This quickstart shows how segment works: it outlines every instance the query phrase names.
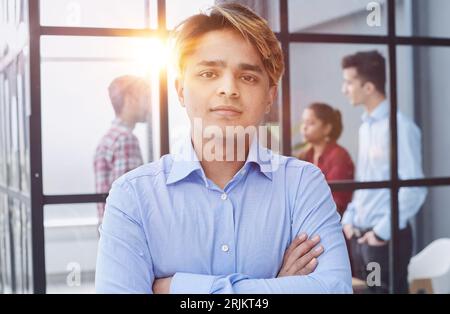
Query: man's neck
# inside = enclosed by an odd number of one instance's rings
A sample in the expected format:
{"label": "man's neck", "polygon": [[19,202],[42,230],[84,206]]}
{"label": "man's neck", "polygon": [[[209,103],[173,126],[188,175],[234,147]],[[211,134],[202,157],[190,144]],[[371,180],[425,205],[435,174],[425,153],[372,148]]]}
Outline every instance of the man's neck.
{"label": "man's neck", "polygon": [[[215,155],[216,152],[211,152],[209,149],[205,150],[206,144],[210,145],[209,141],[192,137],[192,142],[196,153],[200,161],[200,163],[207,178],[214,182],[217,186],[223,190],[228,183],[242,167],[243,167],[248,156],[249,149],[249,145],[245,145],[245,161],[240,159],[237,153],[238,151],[235,145],[232,155],[232,158],[227,157],[227,146],[223,143],[218,143],[217,145],[222,144],[222,154],[218,155]],[[205,156],[205,154],[211,154],[211,156]]]}
{"label": "man's neck", "polygon": [[368,114],[371,114],[380,104],[386,100],[386,97],[383,95],[377,95],[367,100],[364,106]]}
{"label": "man's neck", "polygon": [[133,130],[135,128],[136,122],[132,119],[125,116],[119,116],[118,118],[121,122],[123,124],[129,128],[129,129]]}

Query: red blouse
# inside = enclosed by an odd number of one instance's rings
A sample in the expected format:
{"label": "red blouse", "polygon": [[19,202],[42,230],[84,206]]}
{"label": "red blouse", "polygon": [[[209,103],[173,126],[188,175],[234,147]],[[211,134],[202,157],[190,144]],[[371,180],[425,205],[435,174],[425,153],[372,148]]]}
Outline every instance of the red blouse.
{"label": "red blouse", "polygon": [[[317,166],[321,169],[327,181],[346,180],[354,180],[354,164],[347,150],[334,142],[328,144],[321,156],[319,158]],[[342,215],[351,201],[353,192],[340,191],[338,192],[333,192],[333,197],[337,206],[338,212]],[[314,163],[314,149],[310,148],[304,155],[304,160],[311,163]]]}

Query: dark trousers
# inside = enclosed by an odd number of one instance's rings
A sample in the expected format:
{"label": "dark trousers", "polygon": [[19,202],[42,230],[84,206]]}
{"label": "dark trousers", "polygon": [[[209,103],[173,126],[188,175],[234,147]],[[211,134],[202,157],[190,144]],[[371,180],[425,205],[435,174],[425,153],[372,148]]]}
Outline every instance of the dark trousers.
{"label": "dark trousers", "polygon": [[[358,238],[354,236],[350,241],[350,246],[352,269],[354,273],[353,276],[364,281],[366,281],[373,269],[366,270],[369,263],[375,262],[380,265],[381,283],[381,287],[370,287],[368,292],[377,293],[389,293],[389,241],[385,245],[377,247],[364,244],[360,244],[357,242]],[[412,233],[409,224],[408,227],[400,231],[399,236],[399,260],[397,261],[400,265],[400,273],[396,274],[401,293],[408,293],[407,268],[412,255]]]}

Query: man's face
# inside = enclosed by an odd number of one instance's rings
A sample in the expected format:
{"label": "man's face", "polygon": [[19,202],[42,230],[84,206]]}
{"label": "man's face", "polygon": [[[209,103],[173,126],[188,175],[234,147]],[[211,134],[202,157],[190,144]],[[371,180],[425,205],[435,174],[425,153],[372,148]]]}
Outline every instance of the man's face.
{"label": "man's face", "polygon": [[343,94],[347,97],[352,105],[356,106],[364,104],[366,99],[366,91],[363,83],[358,76],[357,69],[353,67],[349,68],[343,69],[343,77],[344,81],[343,83],[342,90]]}
{"label": "man's face", "polygon": [[269,112],[276,95],[276,86],[270,86],[268,74],[265,70],[257,50],[234,31],[226,30],[208,32],[200,38],[196,46],[195,52],[187,57],[185,68],[182,75],[176,82],[176,87],[181,104],[186,107],[192,125],[197,117],[201,119],[203,128],[210,126],[217,126],[225,133],[225,126],[241,126],[245,128],[249,126],[259,126],[265,114]]}

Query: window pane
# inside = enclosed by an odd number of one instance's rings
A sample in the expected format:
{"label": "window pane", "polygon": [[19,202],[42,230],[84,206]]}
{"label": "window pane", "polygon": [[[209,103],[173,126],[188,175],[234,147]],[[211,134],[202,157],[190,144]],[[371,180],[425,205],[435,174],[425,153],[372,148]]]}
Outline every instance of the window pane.
{"label": "window pane", "polygon": [[[123,75],[136,75],[142,77],[151,84],[152,114],[146,123],[137,123],[133,132],[138,139],[144,163],[159,157],[159,107],[158,70],[163,56],[161,45],[156,40],[141,38],[70,37],[42,37],[42,64],[41,68],[42,94],[43,181],[45,194],[72,194],[95,193],[94,166],[94,157],[97,146],[110,128],[115,116],[107,88],[113,79]],[[63,72],[65,79],[60,79]]]}
{"label": "window pane", "polygon": [[31,213],[29,208],[16,199],[11,198],[0,192],[0,291],[4,293],[27,293],[31,292],[32,279],[31,266],[31,223],[30,225]]}
{"label": "window pane", "polygon": [[180,105],[177,94],[175,88],[175,77],[176,73],[172,71],[168,73],[168,97],[169,132],[169,136],[170,152],[173,153],[179,152],[182,147],[185,138],[189,136],[190,126],[190,122],[185,108]]}
{"label": "window pane", "polygon": [[129,1],[118,0],[40,0],[40,17],[41,25],[48,26],[88,27],[113,28],[157,28],[157,0],[127,0]]}
{"label": "window pane", "polygon": [[[19,120],[18,113],[18,104],[16,82],[11,80],[9,85],[10,91],[10,102],[11,110],[10,114],[11,140],[11,153],[10,157],[11,162],[10,167],[11,180],[10,184],[13,188],[20,189],[20,179],[19,156],[19,128],[18,124]],[[12,73],[14,74],[13,78],[16,79],[16,73]]]}
{"label": "window pane", "polygon": [[[440,47],[398,47],[398,71],[399,77],[398,81],[403,83],[398,85],[399,91],[399,107],[408,121],[413,121],[417,128],[414,132],[403,128],[403,133],[399,133],[398,138],[401,143],[411,143],[411,149],[405,149],[410,146],[399,147],[399,156],[404,158],[399,160],[399,176],[403,179],[415,179],[423,177],[422,172],[417,171],[418,166],[422,166],[425,177],[450,177],[450,165],[447,159],[450,154],[450,144],[448,120],[450,113],[450,92],[447,85],[450,80],[450,74],[442,69],[450,68],[450,48]],[[418,136],[410,136],[416,132]],[[421,141],[415,139],[421,137]]]}
{"label": "window pane", "polygon": [[0,192],[0,292],[5,293],[12,293],[11,263],[11,257],[10,234],[10,228],[9,219],[10,215],[8,207],[7,196],[6,194]]}
{"label": "window pane", "polygon": [[[450,232],[449,226],[450,218],[450,187],[438,187],[428,188],[428,193],[426,201],[420,211],[415,217],[412,223],[414,232],[414,256],[409,266],[410,287],[413,289],[413,293],[450,293],[450,287],[448,279],[450,243],[449,244]],[[424,285],[428,281],[429,285]]]}
{"label": "window pane", "polygon": [[95,204],[69,204],[65,205],[48,205],[44,207],[45,244],[47,289],[47,293],[95,293],[94,282],[96,260],[98,241],[98,224]]}
{"label": "window pane", "polygon": [[215,4],[226,2],[240,3],[251,8],[261,16],[266,19],[274,32],[279,32],[279,1],[261,0],[235,0],[231,1],[227,0],[194,0],[190,1],[178,0],[166,0],[167,20],[167,28],[172,29],[175,27],[185,19],[192,15],[197,14],[204,11]]}
{"label": "window pane", "polygon": [[387,34],[387,1],[353,0],[318,0],[314,1],[306,0],[289,0],[288,4],[289,22],[289,32],[348,34],[381,35]]}
{"label": "window pane", "polygon": [[20,188],[19,149],[18,110],[16,80],[16,69],[14,65],[7,67],[7,79],[3,82],[4,98],[6,107],[5,108],[4,114],[6,118],[4,129],[5,133],[7,174],[8,186],[13,189],[19,190]]}
{"label": "window pane", "polygon": [[9,201],[11,225],[12,229],[11,237],[12,237],[14,260],[14,273],[16,289],[16,293],[21,293],[30,292],[31,286],[31,275],[30,271],[31,255],[30,244],[31,246],[31,224],[30,226],[31,213],[29,209],[23,204],[20,201],[10,198]]}
{"label": "window pane", "polygon": [[204,10],[205,10],[214,5],[214,0],[196,0],[192,1],[174,0],[166,0],[166,18],[167,28],[172,29],[185,19],[192,15],[197,14]]}
{"label": "window pane", "polygon": [[431,0],[427,1],[413,0],[399,0],[396,2],[397,6],[397,33],[401,36],[414,36],[437,37],[450,37],[450,23],[448,17],[448,12],[450,12],[450,2],[446,0]]}
{"label": "window pane", "polygon": [[[357,166],[359,140],[367,144],[367,140],[358,137],[359,129],[362,123],[362,117],[365,112],[365,106],[361,105],[354,106],[350,104],[352,100],[343,94],[343,71],[341,65],[342,60],[345,56],[359,52],[378,50],[385,59],[387,55],[387,48],[383,46],[358,45],[322,44],[294,44],[290,45],[291,115],[292,137],[292,151],[294,156],[298,156],[306,146],[308,142],[302,134],[301,128],[304,123],[304,112],[307,107],[316,102],[325,103],[340,111],[342,119],[343,131],[338,141],[339,145],[347,150],[356,168]],[[388,114],[383,118],[388,122],[383,132],[388,135],[382,143],[375,142],[385,147],[366,148],[372,152],[364,151],[364,157],[375,152],[380,152],[378,160],[380,171],[371,175],[363,173],[356,179],[362,181],[378,181],[389,180],[390,176],[389,167],[389,156],[387,152],[380,154],[385,149],[389,150],[389,118]]]}
{"label": "window pane", "polygon": [[6,114],[6,110],[5,87],[5,78],[3,73],[0,73],[0,158],[0,185],[7,186],[6,179],[6,156],[7,152],[6,131],[6,123],[7,119]]}
{"label": "window pane", "polygon": [[17,89],[18,106],[19,148],[20,174],[20,187],[22,191],[28,194],[30,190],[30,166],[29,159],[30,155],[29,136],[29,120],[30,112],[29,108],[30,102],[29,83],[28,68],[29,66],[27,57],[24,53],[20,53],[18,60]]}

